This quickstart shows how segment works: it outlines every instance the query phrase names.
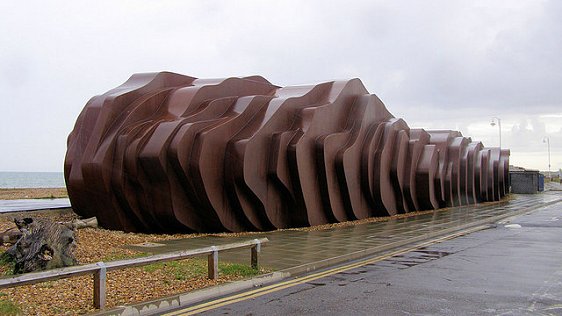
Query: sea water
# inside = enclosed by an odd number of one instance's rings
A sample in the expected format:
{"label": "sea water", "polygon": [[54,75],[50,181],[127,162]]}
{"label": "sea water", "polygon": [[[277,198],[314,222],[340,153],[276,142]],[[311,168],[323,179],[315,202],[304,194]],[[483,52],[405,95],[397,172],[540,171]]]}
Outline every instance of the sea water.
{"label": "sea water", "polygon": [[0,188],[61,188],[65,187],[65,184],[63,172],[4,172],[0,171]]}

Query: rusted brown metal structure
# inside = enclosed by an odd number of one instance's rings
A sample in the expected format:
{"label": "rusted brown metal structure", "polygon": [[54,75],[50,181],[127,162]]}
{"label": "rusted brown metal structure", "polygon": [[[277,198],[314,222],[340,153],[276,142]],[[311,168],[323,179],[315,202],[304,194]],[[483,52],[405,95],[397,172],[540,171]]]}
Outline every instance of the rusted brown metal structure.
{"label": "rusted brown metal structure", "polygon": [[278,87],[259,76],[221,79],[200,79],[167,72],[134,75],[122,85],[102,95],[93,97],[86,105],[69,137],[65,165],[65,177],[72,208],[85,217],[96,216],[103,227],[128,231],[165,232],[184,231],[207,232],[234,231],[255,231],[315,225],[498,200],[508,193],[509,150],[485,147],[456,131],[412,129],[401,119],[395,118],[375,95],[369,93],[359,79],[326,82],[312,85]]}

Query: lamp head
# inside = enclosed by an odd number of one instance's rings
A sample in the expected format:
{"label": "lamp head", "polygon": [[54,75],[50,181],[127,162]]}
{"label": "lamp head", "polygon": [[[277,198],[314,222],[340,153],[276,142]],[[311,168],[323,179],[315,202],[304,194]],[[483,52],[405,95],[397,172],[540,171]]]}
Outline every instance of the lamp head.
{"label": "lamp head", "polygon": [[495,126],[496,124],[494,120],[492,119],[490,123],[491,126]]}

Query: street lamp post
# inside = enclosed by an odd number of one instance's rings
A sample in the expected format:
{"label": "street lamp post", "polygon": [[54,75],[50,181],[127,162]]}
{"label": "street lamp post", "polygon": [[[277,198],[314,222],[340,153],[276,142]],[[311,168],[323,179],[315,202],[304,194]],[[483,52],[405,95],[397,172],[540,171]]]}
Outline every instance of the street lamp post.
{"label": "street lamp post", "polygon": [[548,176],[550,180],[551,178],[551,167],[550,150],[550,140],[548,136],[547,136],[543,138],[543,143],[547,143],[548,155]]}
{"label": "street lamp post", "polygon": [[490,125],[495,127],[496,123],[495,121],[497,120],[497,123],[499,131],[499,146],[501,149],[501,119],[497,117],[492,117],[492,119]]}

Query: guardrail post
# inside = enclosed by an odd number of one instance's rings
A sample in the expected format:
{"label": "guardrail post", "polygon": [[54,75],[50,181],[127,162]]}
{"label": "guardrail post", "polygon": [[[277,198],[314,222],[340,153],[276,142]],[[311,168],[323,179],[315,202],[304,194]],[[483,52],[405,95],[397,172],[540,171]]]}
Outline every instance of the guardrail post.
{"label": "guardrail post", "polygon": [[254,239],[255,245],[251,247],[251,267],[254,269],[258,269],[259,266],[258,255],[261,250],[261,243],[258,239]]}
{"label": "guardrail post", "polygon": [[215,246],[211,246],[212,251],[208,256],[208,278],[214,280],[218,278],[218,251]]}
{"label": "guardrail post", "polygon": [[99,266],[99,270],[94,273],[94,307],[99,309],[103,309],[105,307],[106,301],[106,266],[104,262],[99,262],[95,265]]}

